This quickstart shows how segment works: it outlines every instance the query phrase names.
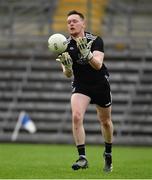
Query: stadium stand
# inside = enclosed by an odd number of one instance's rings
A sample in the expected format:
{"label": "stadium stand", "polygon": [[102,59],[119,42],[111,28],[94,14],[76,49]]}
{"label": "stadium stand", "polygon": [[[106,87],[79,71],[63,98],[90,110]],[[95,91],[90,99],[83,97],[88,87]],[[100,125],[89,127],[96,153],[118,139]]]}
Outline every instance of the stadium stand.
{"label": "stadium stand", "polygon": [[56,8],[57,1],[44,0],[46,1],[40,0],[36,1],[36,2],[28,0],[29,1],[21,0],[20,1],[14,0],[1,0],[0,3],[0,22],[1,20],[0,29],[1,29],[0,34],[0,39],[1,43],[0,45],[1,49],[6,50],[16,51],[16,50],[25,52],[26,51],[35,49],[35,51],[41,48],[41,46],[45,47],[46,49],[46,42],[49,34],[52,34],[52,30],[51,30],[50,26],[52,23],[53,15]]}
{"label": "stadium stand", "polygon": [[[100,34],[101,32],[101,28],[99,28],[103,19],[104,15],[104,11],[108,1],[106,0],[84,0],[72,0],[74,1],[66,0],[60,0],[60,3],[58,3],[55,14],[54,14],[52,26],[53,31],[58,32],[64,32],[65,34],[67,33],[66,24],[65,25],[67,13],[68,12],[72,10],[77,10],[81,12],[86,16],[88,20],[87,25],[88,23],[88,27],[93,33]],[[89,12],[88,10],[89,8]]]}
{"label": "stadium stand", "polygon": [[[53,29],[55,21],[53,19],[58,17],[59,7],[64,1],[40,0],[36,2],[22,0],[20,1],[0,0],[0,17],[1,21],[0,28],[0,62],[0,142],[10,142],[12,133],[16,123],[19,113],[23,110],[27,112],[36,124],[37,129],[37,133],[32,135],[21,128],[17,142],[52,143],[72,143],[73,139],[71,129],[71,114],[69,101],[71,92],[71,80],[64,77],[61,71],[60,66],[54,59],[56,58],[48,51],[47,44],[47,37],[58,30]],[[151,9],[152,3],[150,0],[142,1],[144,0],[116,0],[109,0],[105,7],[106,14],[101,19],[102,36],[105,42],[105,61],[111,74],[110,79],[113,97],[113,110],[112,115],[115,129],[114,132],[114,144],[125,144],[152,145],[151,137],[152,119],[152,58],[151,47],[152,49],[152,27],[150,21],[152,17]],[[100,130],[99,123],[97,119],[94,106],[90,105],[85,117],[85,124],[88,143],[101,143],[103,140],[100,135]],[[61,32],[66,33],[60,29]]]}
{"label": "stadium stand", "polygon": [[[36,125],[38,129],[38,132],[42,133],[42,137],[45,136],[44,141],[53,137],[51,134],[55,133],[54,139],[56,138],[56,134],[62,127],[62,119],[64,118],[65,108],[69,111],[68,98],[70,96],[67,81],[62,75],[59,71],[58,65],[54,62],[50,61],[50,58],[39,57],[33,58],[25,56],[26,57],[20,56],[19,59],[15,57],[5,57],[1,58],[1,84],[0,82],[1,90],[1,95],[0,93],[1,101],[0,106],[1,111],[0,115],[3,120],[1,123],[1,130],[4,134],[3,139],[10,139],[11,134],[17,120],[20,111],[24,111],[28,112],[32,118],[32,119],[36,121]],[[22,140],[26,139],[26,135],[29,141],[31,137],[25,133]],[[42,141],[40,137],[35,139]]]}

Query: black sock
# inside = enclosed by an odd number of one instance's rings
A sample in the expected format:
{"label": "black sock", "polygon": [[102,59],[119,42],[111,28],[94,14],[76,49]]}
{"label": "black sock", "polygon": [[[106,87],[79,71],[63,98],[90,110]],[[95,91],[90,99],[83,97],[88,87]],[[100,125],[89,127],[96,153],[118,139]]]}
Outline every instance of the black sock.
{"label": "black sock", "polygon": [[78,145],[77,148],[79,155],[80,156],[85,156],[85,144],[81,144],[83,145]]}
{"label": "black sock", "polygon": [[112,143],[106,143],[105,141],[105,153],[111,153],[112,151]]}

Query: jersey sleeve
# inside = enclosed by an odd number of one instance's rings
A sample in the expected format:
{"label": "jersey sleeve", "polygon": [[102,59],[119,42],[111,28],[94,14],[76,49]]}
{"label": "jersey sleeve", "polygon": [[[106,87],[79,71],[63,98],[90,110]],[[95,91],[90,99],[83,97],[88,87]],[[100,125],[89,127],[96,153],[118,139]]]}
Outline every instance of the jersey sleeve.
{"label": "jersey sleeve", "polygon": [[92,52],[96,50],[99,51],[104,52],[104,44],[102,38],[101,39],[98,35],[97,37],[94,41],[92,45],[91,50]]}

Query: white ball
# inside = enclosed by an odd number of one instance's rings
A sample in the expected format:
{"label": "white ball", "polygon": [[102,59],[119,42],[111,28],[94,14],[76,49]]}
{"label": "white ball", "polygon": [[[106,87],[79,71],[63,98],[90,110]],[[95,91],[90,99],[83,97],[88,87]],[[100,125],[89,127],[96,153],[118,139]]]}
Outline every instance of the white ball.
{"label": "white ball", "polygon": [[65,36],[61,34],[57,33],[52,35],[51,35],[48,40],[48,47],[51,52],[57,54],[63,53],[66,49],[68,44],[67,45],[67,40]]}

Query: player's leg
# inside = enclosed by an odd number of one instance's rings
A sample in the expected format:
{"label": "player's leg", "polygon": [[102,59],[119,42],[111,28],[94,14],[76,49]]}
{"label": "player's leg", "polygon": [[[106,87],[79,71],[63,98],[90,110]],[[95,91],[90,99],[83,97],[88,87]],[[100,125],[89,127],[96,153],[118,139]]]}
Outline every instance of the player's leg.
{"label": "player's leg", "polygon": [[103,135],[105,141],[105,145],[104,158],[105,162],[104,171],[108,172],[112,171],[112,148],[113,132],[113,124],[111,118],[111,106],[109,107],[104,108],[97,105],[96,108],[97,106],[97,113],[101,126],[102,135]]}
{"label": "player's leg", "polygon": [[71,100],[72,116],[72,127],[73,135],[78,152],[79,156],[79,159],[73,164],[72,168],[75,170],[77,170],[81,168],[85,168],[88,167],[88,163],[86,159],[85,150],[85,132],[83,124],[83,121],[84,115],[88,106],[90,102],[90,98],[87,96],[79,93],[75,93],[71,96]]}

